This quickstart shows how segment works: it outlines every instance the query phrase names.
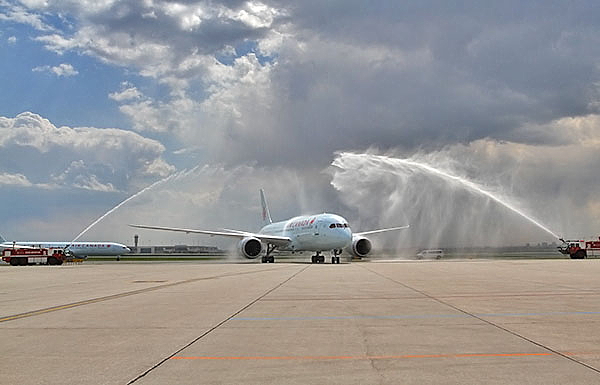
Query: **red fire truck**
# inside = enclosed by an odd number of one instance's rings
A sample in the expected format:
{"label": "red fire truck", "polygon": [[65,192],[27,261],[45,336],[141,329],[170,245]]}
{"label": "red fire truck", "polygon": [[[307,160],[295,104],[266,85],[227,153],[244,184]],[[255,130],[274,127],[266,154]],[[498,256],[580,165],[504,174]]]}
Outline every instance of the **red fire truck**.
{"label": "red fire truck", "polygon": [[61,265],[66,258],[66,256],[63,249],[43,248],[19,248],[18,246],[14,248],[6,248],[2,253],[2,260],[8,263],[12,266],[24,266],[32,264],[36,264]]}
{"label": "red fire truck", "polygon": [[598,240],[584,241],[586,240],[566,240],[560,239],[564,243],[557,248],[562,254],[569,255],[573,259],[583,259],[589,257],[600,257],[600,236]]}

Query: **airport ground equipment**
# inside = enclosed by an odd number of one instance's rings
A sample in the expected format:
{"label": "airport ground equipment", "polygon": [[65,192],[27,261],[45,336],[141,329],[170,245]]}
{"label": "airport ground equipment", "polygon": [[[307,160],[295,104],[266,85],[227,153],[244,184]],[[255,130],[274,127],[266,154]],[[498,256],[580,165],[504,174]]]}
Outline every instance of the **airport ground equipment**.
{"label": "airport ground equipment", "polygon": [[64,250],[56,248],[18,248],[5,249],[2,254],[2,260],[8,263],[12,266],[23,266],[35,264],[62,265],[66,258]]}
{"label": "airport ground equipment", "polygon": [[569,255],[571,259],[583,259],[589,257],[596,257],[600,256],[600,236],[597,240],[592,240],[588,241],[582,240],[569,240],[559,239],[564,243],[558,247],[558,249],[562,254]]}
{"label": "airport ground equipment", "polygon": [[417,252],[416,258],[420,260],[421,259],[439,259],[443,258],[444,254],[443,250],[439,249],[426,249],[428,250],[423,250],[418,253]]}

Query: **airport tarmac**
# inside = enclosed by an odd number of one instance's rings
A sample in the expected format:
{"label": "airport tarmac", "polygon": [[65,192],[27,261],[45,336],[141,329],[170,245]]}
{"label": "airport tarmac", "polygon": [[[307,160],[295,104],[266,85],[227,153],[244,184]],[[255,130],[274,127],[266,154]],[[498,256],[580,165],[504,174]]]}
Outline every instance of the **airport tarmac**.
{"label": "airport tarmac", "polygon": [[8,384],[412,384],[600,384],[600,260],[559,260],[494,260],[371,262],[314,265],[303,263],[250,264],[190,262],[85,264],[62,266],[0,266],[0,383]]}

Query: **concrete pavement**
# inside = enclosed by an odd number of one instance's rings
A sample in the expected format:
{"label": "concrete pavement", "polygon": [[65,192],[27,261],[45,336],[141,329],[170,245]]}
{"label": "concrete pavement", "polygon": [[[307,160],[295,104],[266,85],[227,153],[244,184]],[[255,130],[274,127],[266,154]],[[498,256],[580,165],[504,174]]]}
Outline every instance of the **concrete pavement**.
{"label": "concrete pavement", "polygon": [[600,270],[600,260],[566,260],[420,261],[312,265],[299,263],[253,264],[174,263],[88,264],[69,266],[0,267],[0,371],[3,383],[36,384],[167,384],[304,384],[309,383],[372,384],[523,384],[600,384]]}

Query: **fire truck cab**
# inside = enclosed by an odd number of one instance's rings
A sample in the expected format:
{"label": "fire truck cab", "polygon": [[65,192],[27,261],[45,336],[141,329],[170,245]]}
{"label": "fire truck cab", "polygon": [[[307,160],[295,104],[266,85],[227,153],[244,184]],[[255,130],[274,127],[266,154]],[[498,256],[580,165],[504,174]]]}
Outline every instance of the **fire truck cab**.
{"label": "fire truck cab", "polygon": [[596,257],[600,256],[600,236],[598,240],[584,241],[586,240],[565,240],[561,239],[564,243],[558,247],[559,252],[563,254],[568,255],[573,259],[583,259],[589,257]]}

